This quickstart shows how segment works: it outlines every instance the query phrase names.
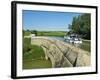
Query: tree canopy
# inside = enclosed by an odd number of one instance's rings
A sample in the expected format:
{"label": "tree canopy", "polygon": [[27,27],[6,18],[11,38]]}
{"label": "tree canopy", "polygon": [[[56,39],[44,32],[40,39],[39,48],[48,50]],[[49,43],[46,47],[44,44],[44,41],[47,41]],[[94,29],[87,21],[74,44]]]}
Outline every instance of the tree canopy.
{"label": "tree canopy", "polygon": [[78,34],[82,36],[82,38],[87,39],[91,39],[91,15],[89,14],[81,14],[83,15],[79,15],[77,18],[75,15],[75,18],[74,16],[71,24],[69,24],[69,33],[74,33]]}

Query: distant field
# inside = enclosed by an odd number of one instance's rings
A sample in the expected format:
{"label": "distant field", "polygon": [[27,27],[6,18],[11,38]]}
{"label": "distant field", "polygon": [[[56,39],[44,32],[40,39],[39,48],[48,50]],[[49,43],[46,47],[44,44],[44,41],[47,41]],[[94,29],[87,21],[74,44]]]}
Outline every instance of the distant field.
{"label": "distant field", "polygon": [[[66,35],[66,32],[62,31],[38,31],[37,34],[37,36],[62,36]],[[27,36],[31,34],[31,32],[29,31],[25,31],[24,34],[24,36]]]}
{"label": "distant field", "polygon": [[40,47],[35,45],[31,45],[30,42],[30,38],[24,38],[23,41],[23,69],[28,69],[41,68],[47,68],[51,67],[51,61],[49,60],[45,60],[45,57],[43,49]]}
{"label": "distant field", "polygon": [[57,31],[53,31],[51,32],[38,32],[38,36],[63,36],[67,33],[65,32]]}

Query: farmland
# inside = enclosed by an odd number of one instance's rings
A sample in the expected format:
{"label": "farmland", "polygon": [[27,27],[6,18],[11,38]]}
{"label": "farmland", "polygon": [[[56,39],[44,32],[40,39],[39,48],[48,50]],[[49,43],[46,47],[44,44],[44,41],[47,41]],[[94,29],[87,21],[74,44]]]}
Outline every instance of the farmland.
{"label": "farmland", "polygon": [[[62,36],[66,35],[67,32],[63,31],[37,31],[37,36],[58,36],[62,37]],[[30,35],[32,31],[24,31],[24,36],[29,36]]]}

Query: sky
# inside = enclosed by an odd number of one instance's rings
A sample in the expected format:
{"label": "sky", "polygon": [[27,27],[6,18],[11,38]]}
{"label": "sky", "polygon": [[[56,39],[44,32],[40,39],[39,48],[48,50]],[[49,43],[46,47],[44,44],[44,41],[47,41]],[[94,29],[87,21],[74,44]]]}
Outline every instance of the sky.
{"label": "sky", "polygon": [[45,31],[68,31],[68,24],[71,24],[72,22],[73,17],[76,16],[81,15],[81,13],[77,13],[67,12],[61,12],[47,11],[41,11],[27,10],[23,10],[22,15],[23,29],[25,30],[29,29],[30,30]]}

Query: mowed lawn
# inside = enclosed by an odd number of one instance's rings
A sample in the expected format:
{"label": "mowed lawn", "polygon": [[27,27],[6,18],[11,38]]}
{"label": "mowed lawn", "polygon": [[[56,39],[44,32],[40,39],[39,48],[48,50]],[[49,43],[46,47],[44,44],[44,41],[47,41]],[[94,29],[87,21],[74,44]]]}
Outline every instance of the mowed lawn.
{"label": "mowed lawn", "polygon": [[23,38],[23,69],[30,69],[43,68],[49,68],[53,65],[51,65],[51,61],[50,60],[46,60],[45,57],[43,49],[39,46],[33,45],[30,44],[30,38]]}

